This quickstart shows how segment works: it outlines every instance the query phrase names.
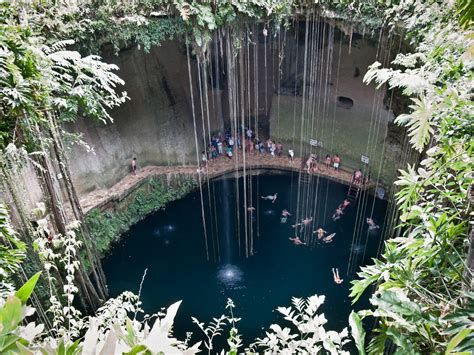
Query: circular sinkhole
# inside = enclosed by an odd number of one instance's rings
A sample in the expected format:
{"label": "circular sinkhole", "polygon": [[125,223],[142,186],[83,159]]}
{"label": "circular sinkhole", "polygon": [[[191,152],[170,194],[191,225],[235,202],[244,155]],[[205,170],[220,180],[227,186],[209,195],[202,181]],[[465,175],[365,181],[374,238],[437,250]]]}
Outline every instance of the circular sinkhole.
{"label": "circular sinkhole", "polygon": [[[321,311],[328,320],[327,329],[341,329],[347,326],[347,320],[351,311],[350,286],[347,267],[351,254],[355,270],[376,256],[381,235],[379,231],[370,234],[365,243],[368,230],[365,223],[362,230],[363,239],[355,241],[353,237],[357,219],[357,204],[350,206],[339,220],[334,221],[331,217],[338,206],[347,196],[348,186],[325,178],[314,179],[309,200],[319,202],[309,211],[301,212],[297,221],[298,185],[291,173],[279,172],[251,176],[252,191],[247,197],[255,208],[250,216],[241,202],[244,195],[243,178],[220,177],[203,186],[204,208],[208,240],[209,261],[207,260],[199,191],[192,192],[181,199],[168,204],[164,210],[159,210],[133,226],[102,260],[111,296],[116,296],[126,290],[138,290],[144,270],[148,269],[141,293],[142,307],[149,315],[179,300],[183,301],[177,314],[173,328],[178,338],[185,338],[187,331],[197,331],[191,320],[192,315],[204,323],[227,312],[225,308],[228,297],[235,303],[234,315],[241,318],[238,327],[247,345],[256,338],[265,336],[264,330],[274,323],[288,326],[281,315],[274,310],[279,306],[290,307],[292,297],[308,297],[315,294],[327,296]],[[367,207],[375,204],[373,219],[382,227],[387,203],[368,194],[367,200],[360,203]],[[307,234],[307,245],[295,245],[289,238],[295,236],[294,224],[311,215],[314,221],[310,226],[298,226],[299,235]],[[337,233],[331,243],[322,243],[312,231],[322,227],[328,234]],[[246,226],[248,239],[253,235],[253,256],[245,257],[244,247]],[[338,268],[344,281],[340,286],[333,283],[332,268]],[[278,193],[275,203],[260,197]],[[282,222],[281,213],[285,208],[292,215]],[[222,336],[221,346],[226,346],[226,338]],[[368,296],[359,301],[368,305]],[[248,194],[250,181],[246,181]]]}

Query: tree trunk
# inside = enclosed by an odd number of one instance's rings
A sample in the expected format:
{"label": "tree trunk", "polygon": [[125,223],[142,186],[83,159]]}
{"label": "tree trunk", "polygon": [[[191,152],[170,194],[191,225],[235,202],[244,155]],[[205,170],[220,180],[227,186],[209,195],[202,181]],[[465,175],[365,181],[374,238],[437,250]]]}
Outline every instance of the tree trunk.
{"label": "tree trunk", "polygon": [[92,271],[97,287],[98,294],[103,300],[107,298],[108,294],[106,286],[106,279],[102,268],[100,259],[94,242],[91,237],[85,222],[84,216],[77,193],[73,184],[67,159],[65,154],[60,135],[57,131],[57,124],[53,114],[49,114],[49,132],[52,139],[54,152],[63,178],[64,186],[65,186],[74,216],[80,223],[81,234],[85,248],[87,256],[91,264]]}
{"label": "tree trunk", "polygon": [[[46,187],[50,201],[49,202],[53,215],[56,227],[63,236],[67,232],[66,221],[66,217],[61,207],[62,203],[54,184],[54,182],[48,161],[45,155],[39,155],[36,160],[43,169],[38,169],[39,174]],[[96,310],[101,301],[88,277],[87,273],[83,269],[76,272],[80,286],[81,293],[87,301],[88,306],[92,310]]]}

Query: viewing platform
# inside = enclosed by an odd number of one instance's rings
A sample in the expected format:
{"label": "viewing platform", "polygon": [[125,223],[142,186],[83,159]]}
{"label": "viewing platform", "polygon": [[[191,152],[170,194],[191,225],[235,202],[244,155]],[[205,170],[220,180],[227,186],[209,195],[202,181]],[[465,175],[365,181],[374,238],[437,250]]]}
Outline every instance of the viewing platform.
{"label": "viewing platform", "polygon": [[[138,169],[136,175],[130,173],[117,183],[111,187],[106,189],[99,189],[80,196],[80,201],[84,214],[94,208],[102,208],[112,201],[120,201],[151,178],[157,176],[166,176],[170,178],[175,175],[186,175],[191,176],[197,180],[198,178],[198,165],[192,165],[180,166],[178,165],[171,165],[167,166],[148,166]],[[246,173],[252,173],[253,170],[260,169],[271,169],[287,171],[298,173],[301,168],[301,157],[295,157],[292,163],[287,155],[273,156],[269,154],[251,153],[245,153],[245,165],[242,151],[240,151],[230,159],[225,156],[221,156],[216,159],[209,161],[207,167],[201,175],[201,180],[204,185],[209,177],[210,179],[234,172],[243,172],[245,167]],[[315,163],[315,167],[311,173],[313,175],[317,175],[351,186],[353,172],[344,168],[344,162],[342,162],[340,170],[336,171],[331,166],[329,169],[322,163]],[[375,184],[371,183],[361,186],[361,190],[369,188]]]}

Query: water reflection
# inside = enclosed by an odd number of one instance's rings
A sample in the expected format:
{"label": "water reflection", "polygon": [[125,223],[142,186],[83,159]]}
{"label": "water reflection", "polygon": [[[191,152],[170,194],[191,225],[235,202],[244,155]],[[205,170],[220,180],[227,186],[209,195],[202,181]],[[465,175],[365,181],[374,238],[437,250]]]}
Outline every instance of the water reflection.
{"label": "water reflection", "polygon": [[231,287],[236,285],[242,281],[243,279],[243,273],[237,266],[229,264],[226,264],[219,268],[217,275],[218,280],[227,287]]}

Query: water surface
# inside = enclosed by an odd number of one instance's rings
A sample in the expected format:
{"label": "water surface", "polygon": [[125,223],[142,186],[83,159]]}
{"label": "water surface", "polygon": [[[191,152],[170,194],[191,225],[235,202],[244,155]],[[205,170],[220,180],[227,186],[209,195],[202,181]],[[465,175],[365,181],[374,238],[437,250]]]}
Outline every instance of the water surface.
{"label": "water surface", "polygon": [[[211,181],[210,190],[205,186],[203,191],[210,261],[206,261],[206,253],[199,190],[180,200],[170,203],[165,210],[157,212],[131,228],[103,261],[111,295],[115,296],[125,290],[137,292],[144,270],[148,269],[142,292],[143,307],[146,313],[154,313],[178,300],[183,300],[175,322],[175,333],[183,339],[187,331],[200,332],[191,320],[191,315],[206,323],[223,313],[227,298],[232,298],[236,304],[235,315],[243,319],[237,326],[247,342],[264,334],[262,329],[277,321],[281,324],[285,322],[275,310],[279,306],[290,306],[291,297],[307,297],[315,294],[326,295],[325,304],[320,308],[328,320],[327,329],[341,330],[348,325],[347,319],[351,309],[349,296],[350,278],[347,274],[350,259],[360,266],[374,257],[379,246],[380,229],[369,233],[365,218],[373,212],[373,219],[381,225],[386,208],[385,202],[370,196],[362,197],[348,209],[341,219],[334,222],[331,217],[336,208],[346,198],[347,186],[322,178],[314,179],[311,193],[305,193],[306,202],[300,196],[298,209],[298,191],[297,174],[286,173],[275,175],[259,175],[247,180],[247,189],[252,188],[252,204],[256,209],[253,218],[248,218],[248,236],[251,228],[254,241],[254,256],[247,258],[239,254],[238,229],[242,243],[245,233],[243,199],[243,179],[238,179],[239,199],[237,203],[236,178],[228,178]],[[315,216],[312,230],[321,227],[336,235],[331,244],[318,244],[315,237],[309,237],[310,228],[301,233],[309,238],[309,246],[296,246],[287,239],[296,233],[292,226],[298,210],[301,218],[306,214]],[[334,283],[331,271],[332,267],[339,269],[344,282],[341,286]],[[275,193],[279,196],[274,204],[256,197]],[[293,214],[286,223],[281,224],[280,215],[283,209],[287,209]],[[362,299],[357,307],[365,306],[367,299]],[[353,233],[357,225],[356,239]]]}

